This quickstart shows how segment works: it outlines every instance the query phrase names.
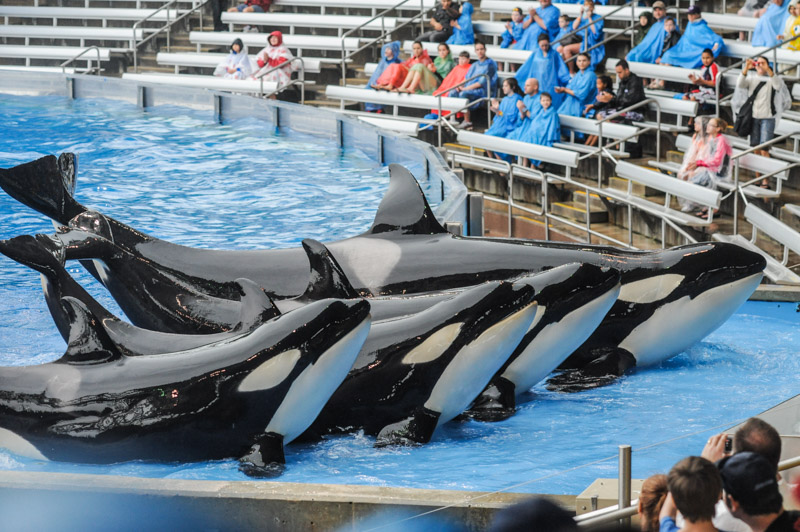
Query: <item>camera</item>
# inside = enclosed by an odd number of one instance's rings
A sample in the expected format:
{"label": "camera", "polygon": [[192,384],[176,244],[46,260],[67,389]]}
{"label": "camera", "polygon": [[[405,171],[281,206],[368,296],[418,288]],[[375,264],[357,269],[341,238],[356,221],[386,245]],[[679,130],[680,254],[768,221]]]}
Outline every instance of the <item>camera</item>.
{"label": "camera", "polygon": [[730,436],[726,436],[725,445],[724,449],[725,449],[726,454],[732,452],[732,439]]}

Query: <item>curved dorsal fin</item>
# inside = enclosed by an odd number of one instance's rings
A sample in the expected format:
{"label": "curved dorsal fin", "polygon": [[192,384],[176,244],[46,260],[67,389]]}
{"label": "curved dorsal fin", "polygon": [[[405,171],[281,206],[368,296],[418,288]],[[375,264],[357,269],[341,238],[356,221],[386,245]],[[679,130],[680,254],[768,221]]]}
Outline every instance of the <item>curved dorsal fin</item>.
{"label": "curved dorsal fin", "polygon": [[361,297],[352,286],[337,261],[324,244],[312,239],[303,239],[302,244],[307,254],[310,265],[309,284],[304,294],[297,299],[318,300],[328,298],[336,298],[349,299]]}
{"label": "curved dorsal fin", "polygon": [[401,231],[406,234],[438,234],[447,232],[435,217],[418,183],[409,170],[398,164],[389,164],[390,180],[389,188],[380,204],[372,226],[368,233],[374,234],[392,231]]}
{"label": "curved dorsal fin", "polygon": [[62,306],[70,321],[70,327],[68,343],[68,347],[65,353],[57,362],[63,363],[87,365],[110,362],[122,356],[108,336],[100,321],[82,302],[72,297],[66,296],[61,299]]}
{"label": "curved dorsal fin", "polygon": [[235,281],[239,286],[242,296],[240,300],[242,305],[239,325],[235,328],[238,330],[247,331],[281,314],[274,303],[258,284],[246,278],[239,278]]}

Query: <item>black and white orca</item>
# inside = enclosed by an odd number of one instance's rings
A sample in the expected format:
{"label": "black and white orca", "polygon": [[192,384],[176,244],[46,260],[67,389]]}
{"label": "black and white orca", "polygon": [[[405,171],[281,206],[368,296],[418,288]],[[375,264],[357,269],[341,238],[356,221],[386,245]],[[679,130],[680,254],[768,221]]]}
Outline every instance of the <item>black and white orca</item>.
{"label": "black and white orca", "polygon": [[[629,251],[604,246],[536,241],[455,236],[445,231],[435,218],[412,174],[399,165],[390,165],[391,184],[379,208],[372,227],[362,235],[327,244],[357,292],[364,297],[427,292],[471,286],[481,282],[511,278],[575,262],[620,270],[622,285],[619,297],[595,331],[566,361],[564,367],[582,368],[596,361],[619,372],[632,365],[654,365],[686,349],[722,324],[750,295],[762,278],[765,261],[760,255],[728,243],[702,243],[655,251]],[[253,280],[275,299],[296,297],[306,288],[305,255],[300,248],[257,251],[227,251],[190,248],[155,239],[115,220],[89,211],[74,199],[75,159],[70,153],[57,158],[50,156],[0,172],[0,186],[15,198],[65,225],[72,221],[79,228],[100,234],[134,255],[180,277],[185,282],[202,283],[210,296],[235,299],[239,291],[233,280],[244,277]],[[125,312],[126,284],[106,263],[102,278]]]}

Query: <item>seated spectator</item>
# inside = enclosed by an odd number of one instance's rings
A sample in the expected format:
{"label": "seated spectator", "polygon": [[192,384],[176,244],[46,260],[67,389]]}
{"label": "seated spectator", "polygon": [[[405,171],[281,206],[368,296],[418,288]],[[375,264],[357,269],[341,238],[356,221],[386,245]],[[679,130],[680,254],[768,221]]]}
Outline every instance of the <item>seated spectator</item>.
{"label": "seated spectator", "polygon": [[754,46],[765,46],[770,47],[781,41],[778,36],[783,34],[786,23],[790,16],[788,7],[788,0],[771,0],[769,3],[765,13],[759,18],[752,35],[751,44]]}
{"label": "seated spectator", "polygon": [[635,29],[634,42],[634,46],[637,46],[645,37],[654,22],[653,16],[651,12],[647,11],[641,13],[639,17],[639,26]]}
{"label": "seated spectator", "polygon": [[[600,102],[608,104],[606,108],[596,114],[597,118],[602,119],[615,113],[619,110],[629,107],[646,99],[641,79],[635,74],[630,71],[629,66],[626,60],[620,60],[615,67],[616,74],[619,82],[617,95],[610,94],[604,95],[598,95],[597,98]],[[640,121],[644,119],[643,110],[640,108],[635,110],[626,112],[615,120],[629,124],[635,121]]]}
{"label": "seated spectator", "polygon": [[549,39],[546,33],[539,35],[539,47],[516,72],[515,77],[519,83],[523,85],[528,78],[533,77],[537,78],[539,82],[539,87],[542,92],[549,92],[553,95],[554,105],[557,109],[564,97],[555,91],[556,86],[565,86],[570,80],[569,70],[560,55],[551,49]]}
{"label": "seated spectator", "polygon": [[[660,56],[656,58],[655,63],[661,63],[661,56],[673,47],[680,41],[681,35],[673,18],[669,17],[664,20],[664,39]],[[654,79],[649,84],[648,88],[653,89],[663,89],[665,85],[664,80]]]}
{"label": "seated spectator", "polygon": [[475,9],[470,2],[464,2],[460,8],[460,15],[456,20],[450,21],[453,31],[452,36],[445,41],[449,44],[461,45],[474,44],[475,40],[472,22],[472,15]]}
{"label": "seated spectator", "polygon": [[[601,111],[608,109],[610,104],[614,99],[613,84],[611,78],[606,75],[602,75],[597,78],[596,83],[597,93],[593,102],[585,107],[584,113],[587,118],[591,118]],[[596,145],[598,138],[594,134],[587,137],[585,144],[589,146]]]}
{"label": "seated spectator", "polygon": [[[745,0],[744,5],[737,13],[740,16],[759,18],[765,13],[769,0]],[[739,32],[739,40],[746,41],[746,32]]]}
{"label": "seated spectator", "polygon": [[[478,60],[471,65],[466,75],[466,81],[475,78],[472,82],[464,86],[457,87],[449,92],[447,96],[467,98],[471,102],[491,96],[495,92],[497,83],[497,65],[495,61],[486,56],[486,48],[484,43],[476,40],[475,45],[475,50]],[[464,128],[468,128],[472,126],[470,109],[464,111],[465,119],[459,127]],[[487,93],[486,78],[477,76],[487,75],[489,79],[489,92]]]}
{"label": "seated spectator", "polygon": [[[458,63],[453,67],[433,94],[435,97],[441,94],[445,95],[455,86],[465,81],[467,73],[470,67],[470,56],[468,51],[462,51],[458,57]],[[430,114],[425,115],[425,118],[432,119],[438,118],[438,109],[432,109]],[[451,111],[443,110],[443,116],[448,116]],[[459,112],[457,116],[461,114]]]}
{"label": "seated spectator", "polygon": [[580,51],[589,53],[590,65],[593,71],[605,59],[605,45],[598,45],[605,39],[604,28],[604,22],[599,15],[594,13],[595,5],[594,0],[584,0],[583,6],[580,11],[581,15],[573,23],[573,28],[577,29],[591,22],[589,26],[581,32],[582,42],[580,46]]}
{"label": "seated spectator", "polygon": [[795,51],[800,50],[800,38],[796,39],[791,38],[796,37],[800,37],[800,19],[800,5],[798,4],[798,0],[790,0],[788,9],[789,13],[782,34],[778,36],[778,40],[783,40],[792,39],[790,41],[783,44],[782,48],[790,49]]}
{"label": "seated spectator", "polygon": [[419,63],[412,66],[404,82],[396,91],[401,92],[424,94],[431,94],[440,84],[454,66],[449,47],[445,42],[438,45],[438,54],[432,63],[427,64]]}
{"label": "seated spectator", "polygon": [[660,514],[660,532],[676,532],[680,530],[675,522],[676,515],[679,510],[686,522],[685,530],[690,529],[694,531],[717,531],[712,522],[715,511],[715,506],[722,494],[722,482],[719,471],[713,463],[704,458],[696,456],[690,456],[677,463],[670,471],[667,478],[669,493],[665,499]]}
{"label": "seated spectator", "polygon": [[273,0],[245,0],[245,1],[235,6],[228,9],[228,12],[243,12],[247,13],[251,12],[264,13],[268,12],[271,4]]}
{"label": "seated spectator", "polygon": [[[519,114],[518,126],[505,138],[512,140],[520,140],[527,137],[529,129],[533,121],[533,118],[538,114],[541,107],[539,87],[539,81],[535,78],[529,78],[525,81],[524,90],[524,95],[522,101],[517,103],[517,107]],[[511,160],[510,156],[506,160]]]}
{"label": "seated spectator", "polygon": [[591,104],[595,99],[597,92],[597,77],[594,72],[590,69],[590,59],[588,54],[582,52],[578,56],[576,62],[579,70],[570,80],[565,87],[555,87],[555,91],[564,95],[564,99],[558,109],[558,113],[577,117],[581,116],[586,106]]}
{"label": "seated spectator", "polygon": [[665,31],[664,26],[666,11],[666,6],[663,1],[657,0],[652,6],[654,20],[644,39],[631,50],[626,56],[626,60],[635,62],[654,63],[661,56],[665,38]]}
{"label": "seated spectator", "polygon": [[[522,102],[522,92],[515,78],[506,78],[502,85],[504,96],[501,100],[493,99],[490,109],[495,115],[490,128],[484,134],[505,138],[515,129],[521,120],[517,105]],[[487,157],[503,158],[499,155],[487,150]]]}
{"label": "seated spectator", "polygon": [[569,56],[565,56],[565,47],[572,45],[579,45],[581,41],[581,37],[577,33],[569,35],[573,30],[568,15],[560,15],[558,20],[559,22],[559,32],[553,40],[551,45],[565,60],[578,51],[579,51],[579,46],[572,48],[576,51],[572,51]]}
{"label": "seated spectator", "polygon": [[682,96],[684,100],[688,100],[697,101],[700,105],[700,113],[707,112],[711,106],[711,102],[716,101],[716,81],[719,70],[718,66],[714,61],[714,57],[711,49],[704,49],[701,56],[702,66],[698,76],[691,72],[688,76],[693,85],[698,86]]}
{"label": "seated spectator", "polygon": [[743,521],[755,532],[794,532],[800,529],[800,511],[786,511],[783,506],[783,499],[779,491],[776,468],[767,458],[755,452],[737,452],[732,456],[723,458],[718,464],[724,490],[724,500],[732,515]]}
{"label": "seated spectator", "polygon": [[[719,117],[713,117],[708,122],[706,132],[708,137],[705,149],[698,156],[696,160],[686,166],[686,180],[694,184],[716,190],[718,181],[730,181],[732,148],[723,133],[727,127],[727,123]],[[689,212],[698,207],[687,200],[679,199],[683,212]],[[694,213],[701,218],[708,218],[707,209]]]}
{"label": "seated spectator", "polygon": [[[377,89],[377,81],[389,65],[402,62],[399,56],[401,44],[399,40],[384,44],[381,50],[381,58],[375,70],[367,83],[367,87],[373,89]],[[370,112],[383,112],[384,106],[370,103],[365,103],[365,109]]]}
{"label": "seated spectator", "polygon": [[697,160],[705,155],[709,136],[707,130],[708,123],[712,117],[709,116],[699,116],[694,123],[694,133],[689,148],[685,151],[681,167],[677,173],[677,178],[684,180],[688,180],[692,172],[689,171],[689,165],[695,163]]}
{"label": "seated spectator", "polygon": [[710,49],[716,58],[724,47],[723,38],[709,28],[707,22],[702,19],[701,11],[699,5],[691,5],[687,11],[687,17],[689,21],[683,35],[675,46],[664,52],[660,59],[661,64],[677,66],[684,68],[697,68],[701,63],[702,50]]}
{"label": "seated spectator", "polygon": [[459,16],[458,10],[452,6],[452,0],[441,0],[434,9],[434,13],[429,20],[429,24],[433,27],[433,30],[420,35],[417,40],[424,42],[444,42],[452,36],[453,30],[451,25],[451,21],[457,19]]}
{"label": "seated spectator", "polygon": [[662,506],[667,496],[668,492],[667,476],[662,474],[656,474],[647,478],[642,484],[638,500],[637,512],[639,516],[640,530],[643,532],[659,532],[660,527],[659,516]]}
{"label": "seated spectator", "polygon": [[506,49],[520,39],[524,30],[522,22],[523,22],[522,8],[516,7],[512,9],[512,15],[511,13],[512,20],[507,23],[505,31],[501,34],[502,40],[500,46],[501,48]]}
{"label": "seated spectator", "polygon": [[389,64],[384,71],[376,81],[372,88],[380,90],[393,90],[403,85],[410,70],[416,64],[428,65],[433,63],[429,56],[427,51],[423,49],[422,45],[419,41],[415,41],[412,46],[412,56],[404,62]]}
{"label": "seated spectator", "polygon": [[559,9],[552,4],[552,0],[541,0],[539,9],[531,8],[528,15],[523,21],[524,32],[513,48],[521,50],[528,50],[532,51],[536,49],[539,36],[543,34],[547,35],[552,39],[559,33],[558,19],[560,15]]}
{"label": "seated spectator", "polygon": [[279,87],[287,84],[290,80],[292,72],[294,68],[292,63],[293,55],[283,43],[282,34],[280,31],[273,31],[268,38],[268,45],[260,51],[256,57],[256,61],[260,70],[254,74],[254,78],[258,78],[271,69],[279,65],[285,65],[281,68],[279,68],[263,76],[264,81],[269,82],[276,82]]}
{"label": "seated spectator", "polygon": [[249,56],[244,50],[244,46],[242,40],[237,38],[233,42],[230,48],[230,53],[215,69],[213,75],[227,79],[235,79],[242,80],[248,78],[252,73],[252,68]]}
{"label": "seated spectator", "polygon": [[[552,104],[552,99],[550,94],[543,91],[540,95],[540,107],[537,114],[533,117],[525,137],[517,139],[518,140],[548,147],[552,147],[553,143],[560,141],[560,121],[556,110]],[[523,165],[527,166],[531,165],[540,170],[542,165],[540,161],[531,159],[523,159]]]}

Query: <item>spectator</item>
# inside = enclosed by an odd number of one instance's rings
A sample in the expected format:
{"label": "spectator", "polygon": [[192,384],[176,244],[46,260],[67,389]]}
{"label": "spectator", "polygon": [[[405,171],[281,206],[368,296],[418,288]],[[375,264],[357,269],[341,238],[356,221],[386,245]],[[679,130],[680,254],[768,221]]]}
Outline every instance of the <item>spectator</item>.
{"label": "spectator", "polygon": [[[787,18],[782,34],[778,36],[778,40],[783,40],[790,39],[793,37],[800,37],[800,24],[797,17],[800,17],[800,5],[798,5],[798,0],[791,0],[789,3],[789,15]],[[782,47],[796,51],[800,49],[800,39],[794,39],[785,43]]]}
{"label": "spectator", "polygon": [[595,5],[594,0],[584,0],[583,6],[581,7],[580,14],[573,23],[573,28],[577,29],[591,22],[589,26],[581,32],[582,42],[580,46],[580,52],[588,52],[590,59],[590,65],[593,71],[605,59],[605,46],[599,44],[605,39],[604,30],[604,22],[599,15],[594,13]]}
{"label": "spectator", "polygon": [[516,7],[512,9],[511,18],[513,19],[507,23],[505,31],[501,34],[502,40],[500,46],[501,48],[505,49],[520,39],[524,30],[523,25],[523,17],[521,8]]}
{"label": "spectator", "polygon": [[639,516],[640,530],[643,532],[659,532],[660,525],[659,520],[659,515],[663,504],[667,496],[668,492],[667,476],[662,474],[657,474],[649,477],[643,482],[638,500],[637,512]]}
{"label": "spectator", "polygon": [[[560,121],[555,108],[552,104],[552,99],[550,94],[543,91],[540,95],[540,107],[537,114],[533,117],[525,137],[518,139],[522,141],[544,146],[551,147],[554,142],[560,141]],[[533,160],[523,159],[523,165],[527,166],[531,164],[538,169],[541,169],[541,162],[537,160]]]}
{"label": "spectator", "polygon": [[580,530],[571,513],[545,498],[538,497],[531,500],[514,505],[498,513],[494,519],[490,528],[490,532],[516,532],[522,530],[558,532],[576,532]]}
{"label": "spectator", "polygon": [[637,46],[645,37],[654,22],[653,16],[651,12],[647,11],[641,13],[639,17],[639,26],[635,30],[634,42],[634,46]]}
{"label": "spectator", "polygon": [[588,54],[582,52],[578,56],[576,62],[579,70],[570,80],[566,87],[555,87],[555,92],[564,94],[564,99],[558,109],[558,114],[565,114],[571,116],[580,117],[586,106],[591,104],[595,99],[597,92],[597,78],[594,72],[590,68],[590,59]]}
{"label": "spectator", "polygon": [[[706,130],[708,136],[705,149],[698,156],[695,161],[686,166],[687,176],[686,180],[694,184],[709,188],[716,189],[717,181],[730,181],[732,148],[723,133],[727,127],[727,123],[720,118],[714,117],[709,120]],[[679,198],[682,212],[689,212],[696,208],[696,204]],[[708,218],[708,210],[701,210],[694,214],[701,218]]]}
{"label": "spectator", "polygon": [[[520,121],[520,116],[517,107],[522,101],[522,92],[515,78],[507,78],[502,85],[502,89],[505,96],[502,100],[492,99],[491,110],[496,114],[490,128],[485,133],[488,135],[505,138],[516,128]],[[501,155],[487,150],[487,156],[502,159]]]}
{"label": "spectator", "polygon": [[661,64],[677,66],[685,68],[696,68],[700,66],[702,50],[709,48],[716,58],[724,47],[723,39],[709,28],[706,21],[702,19],[700,7],[696,4],[689,7],[687,11],[688,24],[683,35],[675,46],[664,52],[660,59]]}
{"label": "spectator", "polygon": [[440,0],[439,4],[435,7],[434,12],[428,23],[433,27],[433,30],[422,34],[418,37],[418,41],[427,42],[444,42],[451,37],[453,30],[451,22],[459,17],[458,10],[452,6],[452,0]]}
{"label": "spectator", "polygon": [[[287,84],[290,80],[293,69],[292,61],[293,55],[283,43],[282,34],[280,31],[273,31],[268,37],[267,46],[260,51],[256,57],[256,61],[260,70],[253,76],[257,78],[263,75],[264,81],[277,83],[279,87]],[[279,65],[285,65],[265,75],[264,73]]]}
{"label": "spectator", "polygon": [[401,92],[424,94],[431,94],[436,89],[447,74],[452,70],[454,63],[450,55],[450,51],[449,46],[445,43],[438,44],[438,54],[432,63],[417,63],[411,67],[402,85],[395,90]]}
{"label": "spectator", "polygon": [[[597,117],[601,119],[611,115],[620,110],[631,106],[646,99],[641,79],[629,70],[629,66],[626,60],[619,60],[615,68],[619,82],[617,95],[598,95],[597,99],[602,103],[607,103],[608,107],[602,111],[597,113]],[[618,121],[622,121],[628,123],[635,121],[641,121],[644,117],[641,109],[625,112]]]}
{"label": "spectator", "polygon": [[[681,35],[673,18],[669,17],[664,20],[664,39],[660,55],[655,59],[655,63],[661,63],[661,56],[676,45],[681,40]],[[663,89],[665,84],[663,80],[653,79],[647,88],[654,89]]]}
{"label": "spectator", "polygon": [[[466,81],[475,78],[469,85],[457,87],[449,92],[447,96],[467,98],[471,102],[491,96],[496,91],[497,77],[497,66],[495,61],[486,56],[486,49],[485,45],[482,41],[476,40],[475,45],[475,50],[478,60],[471,65],[466,75]],[[468,128],[472,126],[470,110],[464,110],[465,120],[461,123],[459,127],[464,128]],[[488,75],[489,81],[489,92],[487,93],[486,79],[478,76]]]}
{"label": "spectator", "polygon": [[688,76],[693,85],[698,87],[683,95],[683,99],[697,101],[700,105],[699,115],[708,111],[711,103],[716,100],[716,81],[719,70],[718,66],[714,61],[714,57],[711,49],[704,49],[701,56],[702,66],[698,76],[691,72]]}
{"label": "spectator", "polygon": [[[767,4],[770,0],[745,0],[743,7],[736,13],[740,16],[759,18],[763,15],[767,8]],[[739,32],[739,40],[746,41],[746,32]]]}
{"label": "spectator", "polygon": [[248,78],[252,73],[252,68],[249,56],[244,50],[243,40],[236,38],[231,45],[229,54],[215,69],[213,75],[229,79],[235,79],[242,80]]}
{"label": "spectator", "polygon": [[626,57],[627,61],[650,63],[654,63],[661,56],[665,35],[664,23],[666,12],[666,6],[663,1],[658,0],[652,4],[653,17],[654,21],[643,40],[628,53]]}
{"label": "spectator", "polygon": [[[552,42],[552,46],[566,61],[567,55],[565,58],[565,47],[581,43],[581,38],[577,33],[569,35],[573,30],[571,26],[569,17],[566,15],[560,15],[558,20],[560,29],[554,40]],[[579,51],[579,45],[571,52],[570,56]]]}
{"label": "spectator", "polygon": [[[611,78],[606,75],[600,75],[596,81],[597,95],[593,103],[586,106],[584,110],[584,114],[588,118],[594,117],[596,114],[609,108],[609,104],[614,98],[613,86]],[[586,140],[585,144],[589,146],[594,146],[597,142],[597,136],[591,134]]]}
{"label": "spectator", "polygon": [[427,52],[419,41],[415,41],[412,46],[412,56],[404,62],[400,63],[393,63],[387,66],[384,71],[374,84],[373,88],[380,90],[393,90],[403,85],[410,70],[414,65],[419,64],[425,66],[433,63]]}
{"label": "spectator", "polygon": [[244,2],[228,9],[228,12],[250,12],[265,13],[269,11],[272,0],[245,0]]}
{"label": "spectator", "polygon": [[777,470],[769,460],[760,454],[752,452],[738,452],[732,456],[724,458],[718,463],[724,489],[724,501],[733,516],[745,522],[753,532],[795,532],[800,529],[800,511],[786,511],[783,507],[783,499],[778,489]]}
{"label": "spectator", "polygon": [[[383,45],[381,52],[381,58],[375,70],[369,80],[367,86],[372,89],[377,89],[377,81],[389,65],[402,62],[399,56],[401,43],[397,40]],[[365,109],[370,112],[383,112],[383,106],[377,104],[365,103]]]}
{"label": "spectator", "polygon": [[536,78],[529,78],[525,81],[524,90],[524,96],[521,102],[516,103],[519,114],[519,119],[517,127],[506,137],[511,140],[519,140],[526,138],[534,117],[538,114],[541,106],[540,100],[539,83]]}
{"label": "spectator", "polygon": [[787,20],[790,16],[788,7],[788,0],[771,0],[769,3],[765,13],[759,18],[752,35],[751,44],[754,46],[764,46],[771,47],[779,42],[778,36],[783,34]]}
{"label": "spectator", "polygon": [[472,22],[472,15],[474,11],[472,4],[468,2],[464,2],[460,8],[460,15],[456,20],[450,21],[453,31],[452,36],[445,41],[449,44],[463,45],[474,44],[475,40]]}
{"label": "spectator", "polygon": [[[467,73],[470,67],[470,56],[468,51],[462,51],[459,55],[457,64],[453,67],[433,94],[435,96],[442,94],[446,95],[453,87],[465,81]],[[425,118],[432,119],[438,118],[438,109],[432,109],[430,114],[425,115]],[[451,111],[442,110],[443,116],[448,116]],[[451,123],[456,122],[451,117]]]}
{"label": "spectator", "polygon": [[540,8],[530,8],[529,14],[523,21],[523,26],[524,30],[522,36],[514,46],[514,49],[534,51],[538,44],[538,39],[540,35],[545,34],[552,39],[557,35],[559,31],[558,20],[560,13],[559,9],[552,4],[552,0],[540,0]]}
{"label": "spectator", "polygon": [[549,92],[554,95],[554,106],[558,109],[564,97],[555,91],[555,87],[564,86],[569,82],[570,78],[568,69],[560,55],[551,49],[548,35],[544,33],[539,36],[539,47],[518,70],[515,76],[519,84],[523,84],[530,77],[537,77],[541,92]]}
{"label": "spectator", "polygon": [[702,157],[705,153],[708,142],[708,138],[707,127],[711,117],[707,116],[699,116],[694,123],[694,134],[690,145],[684,154],[683,161],[681,166],[677,173],[678,178],[684,180],[688,180],[692,172],[688,170],[689,165],[696,162],[698,158]]}
{"label": "spectator", "polygon": [[722,493],[722,481],[719,472],[713,463],[704,458],[696,456],[690,456],[677,463],[670,471],[668,477],[668,483],[669,493],[665,499],[660,514],[660,532],[675,532],[680,530],[674,521],[678,510],[683,516],[687,525],[683,530],[690,529],[694,531],[717,531],[712,522],[715,511],[715,506]]}

